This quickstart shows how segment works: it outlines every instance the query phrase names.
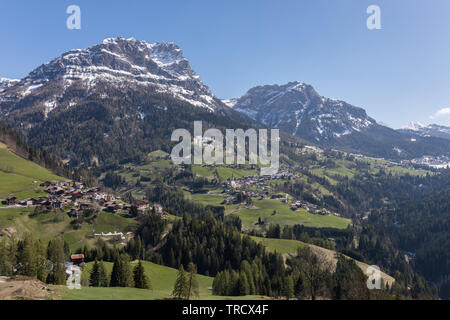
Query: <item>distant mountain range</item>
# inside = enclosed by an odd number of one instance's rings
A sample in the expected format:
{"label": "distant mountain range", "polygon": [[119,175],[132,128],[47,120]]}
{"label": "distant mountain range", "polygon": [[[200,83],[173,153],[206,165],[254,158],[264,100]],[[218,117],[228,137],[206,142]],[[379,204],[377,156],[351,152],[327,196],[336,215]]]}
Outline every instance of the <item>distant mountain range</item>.
{"label": "distant mountain range", "polygon": [[362,109],[341,101],[320,96],[312,86],[299,82],[293,82],[283,85],[269,85],[252,88],[242,97],[223,101],[218,99],[191,68],[189,62],[176,44],[163,42],[150,44],[144,41],[119,37],[106,39],[102,42],[89,48],[72,50],[49,62],[38,67],[21,80],[0,79],[0,115],[9,126],[22,132],[32,146],[44,148],[76,164],[96,162],[100,163],[111,159],[125,161],[156,148],[169,150],[171,132],[177,128],[191,128],[194,120],[203,120],[206,127],[226,128],[269,127],[277,128],[286,133],[318,145],[363,154],[394,159],[411,159],[426,156],[450,155],[450,141],[439,137],[415,135],[411,139],[411,133],[394,130],[379,124]]}
{"label": "distant mountain range", "polygon": [[446,139],[450,139],[450,127],[434,124],[424,125],[419,122],[411,122],[405,127],[398,130],[399,132],[408,133],[406,134],[416,135],[424,137],[437,137]]}
{"label": "distant mountain range", "polygon": [[276,127],[286,132],[322,146],[330,147],[358,153],[395,159],[405,159],[419,157],[425,155],[436,156],[450,153],[450,143],[437,138],[433,135],[427,136],[422,136],[411,139],[410,135],[379,124],[372,118],[367,115],[364,109],[353,106],[343,101],[327,98],[318,94],[311,85],[298,82],[291,82],[283,85],[268,85],[251,88],[246,94],[241,97],[224,101],[225,104],[242,113],[270,127]]}
{"label": "distant mountain range", "polygon": [[323,97],[316,92],[312,86],[299,82],[291,82],[284,85],[272,85],[260,86],[252,88],[242,97],[229,101],[227,105],[232,105],[233,109],[242,113],[271,127],[276,127],[295,135],[306,137],[312,142],[325,143],[350,134],[363,130],[376,125],[376,121],[368,116],[363,109],[355,107],[344,102]]}

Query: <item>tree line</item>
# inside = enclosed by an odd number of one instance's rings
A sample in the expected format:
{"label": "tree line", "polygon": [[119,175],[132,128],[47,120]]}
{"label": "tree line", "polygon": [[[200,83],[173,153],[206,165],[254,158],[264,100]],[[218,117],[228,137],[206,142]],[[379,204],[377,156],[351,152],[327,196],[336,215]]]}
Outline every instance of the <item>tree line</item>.
{"label": "tree line", "polygon": [[140,259],[132,270],[130,262],[130,257],[126,254],[120,254],[114,259],[114,263],[109,277],[104,264],[103,261],[95,260],[89,274],[89,286],[96,287],[133,287],[143,289],[152,289],[151,281],[145,273],[145,269]]}
{"label": "tree line", "polygon": [[69,258],[70,253],[68,244],[60,237],[50,240],[46,246],[41,240],[35,240],[31,235],[27,234],[22,240],[17,240],[13,238],[9,239],[5,238],[0,241],[0,274],[7,276],[20,275],[25,276],[34,277],[46,283],[60,285],[65,284],[66,280],[65,263]]}

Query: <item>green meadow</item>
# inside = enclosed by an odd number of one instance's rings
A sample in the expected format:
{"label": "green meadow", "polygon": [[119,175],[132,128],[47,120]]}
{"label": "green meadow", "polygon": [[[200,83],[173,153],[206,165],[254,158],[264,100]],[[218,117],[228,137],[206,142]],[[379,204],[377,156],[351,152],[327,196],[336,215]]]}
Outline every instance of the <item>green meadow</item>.
{"label": "green meadow", "polygon": [[251,236],[251,239],[255,241],[264,245],[269,252],[276,252],[282,254],[287,254],[287,253],[291,254],[296,253],[298,248],[307,246],[309,245],[305,243],[297,240],[282,239],[264,238],[259,237]]}
{"label": "green meadow", "polygon": [[328,227],[340,229],[345,229],[351,223],[350,219],[339,217],[333,215],[329,216],[324,216],[310,213],[303,209],[295,211],[291,210],[289,205],[277,199],[263,199],[261,200],[253,199],[253,206],[249,208],[244,207],[241,205],[226,205],[220,204],[226,197],[218,194],[190,194],[186,192],[186,197],[205,205],[224,206],[227,213],[235,214],[241,218],[244,230],[254,229],[258,227],[256,224],[259,218],[264,221],[266,225],[272,223],[283,225],[289,225],[300,224],[313,227]]}
{"label": "green meadow", "polygon": [[73,219],[63,212],[58,213],[56,212],[42,213],[36,216],[32,216],[33,208],[0,208],[0,228],[9,228],[9,232],[14,233],[17,237],[22,237],[26,234],[31,234],[35,239],[39,239],[44,243],[56,237],[61,236],[69,245],[71,250],[75,250],[85,245],[90,246],[94,246],[98,238],[88,237],[94,233],[119,231],[117,232],[124,232],[133,231],[137,223],[134,219],[126,218],[119,215],[106,212],[101,212],[82,224],[80,228],[74,228],[71,223]]}
{"label": "green meadow", "polygon": [[287,225],[301,224],[306,226],[315,227],[327,227],[340,229],[344,229],[351,223],[350,219],[339,217],[333,215],[329,216],[324,216],[310,213],[303,209],[300,209],[296,211],[291,210],[289,205],[275,199],[265,199],[261,200],[253,200],[253,207],[242,209],[234,213],[240,217],[242,221],[244,229],[254,229],[259,217],[267,224],[274,223],[274,224]]}
{"label": "green meadow", "polygon": [[192,168],[193,172],[200,176],[205,177],[210,177],[208,178],[214,177],[216,169],[218,176],[222,179],[240,178],[247,176],[253,176],[259,174],[259,169],[251,169],[250,167],[246,166],[242,168],[229,168],[224,166],[204,167],[195,164]]}
{"label": "green meadow", "polygon": [[[142,261],[145,271],[151,282],[152,286],[151,290],[131,288],[105,287],[106,288],[83,287],[80,289],[74,289],[70,290],[64,287],[58,287],[57,290],[59,297],[64,300],[149,300],[172,299],[171,295],[175,281],[177,276],[178,270],[169,267],[163,266],[146,261]],[[197,279],[199,284],[199,299],[216,300],[243,299],[252,299],[250,300],[265,299],[261,296],[229,297],[217,296],[212,295],[212,286],[213,278],[201,275],[197,275]],[[89,277],[89,272],[92,268],[93,262],[87,264],[83,272],[83,277]],[[112,263],[108,262],[104,262],[109,277],[112,270]],[[137,263],[135,262],[131,264],[133,266]]]}
{"label": "green meadow", "polygon": [[42,181],[49,180],[63,180],[65,179],[53,174],[48,170],[30,161],[24,159],[10,151],[3,143],[0,143],[0,200],[10,195],[13,195],[20,199],[43,195],[44,195],[43,189],[39,185]]}

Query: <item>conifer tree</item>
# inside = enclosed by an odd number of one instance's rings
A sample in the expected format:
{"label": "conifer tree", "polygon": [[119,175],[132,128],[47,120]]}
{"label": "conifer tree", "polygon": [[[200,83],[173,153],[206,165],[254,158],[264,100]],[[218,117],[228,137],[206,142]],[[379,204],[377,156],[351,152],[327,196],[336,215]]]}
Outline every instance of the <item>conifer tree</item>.
{"label": "conifer tree", "polygon": [[110,281],[110,286],[113,287],[119,287],[122,282],[122,278],[121,271],[122,268],[121,263],[121,259],[120,261],[119,257],[116,257],[114,261]]}
{"label": "conifer tree", "polygon": [[46,279],[48,274],[48,270],[46,260],[45,249],[40,240],[35,242],[35,249],[37,256],[37,277],[39,280],[44,282]]}
{"label": "conifer tree", "polygon": [[103,261],[100,261],[98,265],[99,265],[99,286],[103,287],[107,287],[109,283],[105,266],[104,265]]}
{"label": "conifer tree", "polygon": [[47,282],[52,284],[61,285],[66,282],[66,276],[64,262],[65,262],[64,245],[64,241],[60,238],[49,241],[47,249],[47,257],[51,262],[52,267],[47,277]]}
{"label": "conifer tree", "polygon": [[302,273],[300,273],[297,278],[295,284],[294,289],[294,293],[297,298],[304,298],[306,295],[306,290],[305,286],[306,282]]}
{"label": "conifer tree", "polygon": [[33,240],[30,235],[27,234],[23,240],[19,242],[17,251],[18,253],[18,261],[20,262],[20,266],[18,269],[18,274],[23,275],[34,277],[37,275],[36,258],[35,250]]}
{"label": "conifer tree", "polygon": [[197,279],[197,270],[195,265],[191,262],[188,265],[188,294],[187,299],[189,300],[191,296],[193,296],[197,298],[199,297],[199,285]]}
{"label": "conifer tree", "polygon": [[188,296],[188,284],[183,265],[180,265],[179,271],[178,272],[177,277],[172,294],[175,298],[180,299],[184,298]]}
{"label": "conifer tree", "polygon": [[12,274],[13,267],[11,263],[11,258],[9,254],[9,251],[8,242],[5,238],[5,240],[0,240],[0,273],[1,275],[5,275],[7,276]]}
{"label": "conifer tree", "polygon": [[249,287],[249,294],[255,294],[256,289],[255,286],[254,275],[251,267],[247,260],[243,260],[241,264],[241,272],[244,272],[247,278],[248,283]]}
{"label": "conifer tree", "polygon": [[283,279],[282,292],[282,296],[286,298],[287,300],[291,299],[294,295],[294,285],[293,280],[291,276],[288,276]]}
{"label": "conifer tree", "polygon": [[213,281],[212,290],[213,288],[213,294],[218,295],[225,295],[224,288],[225,287],[224,280],[224,276],[223,272],[219,272],[216,276]]}
{"label": "conifer tree", "polygon": [[245,273],[243,272],[241,272],[239,276],[239,294],[240,296],[244,296],[249,294],[249,286],[247,277]]}
{"label": "conifer tree", "polygon": [[141,261],[139,261],[137,265],[135,267],[133,271],[134,279],[134,286],[135,288],[146,289],[151,289],[151,284],[149,279],[145,273],[145,271]]}
{"label": "conifer tree", "polygon": [[132,286],[132,279],[130,267],[129,258],[127,254],[122,254],[115,257],[113,268],[111,275],[110,284],[111,287],[127,287]]}
{"label": "conifer tree", "polygon": [[229,277],[227,288],[227,295],[239,295],[239,273],[234,270],[228,271]]}
{"label": "conifer tree", "polygon": [[122,286],[125,287],[133,287],[133,276],[131,267],[130,262],[130,257],[126,254],[122,254],[121,257],[123,261],[122,262],[123,270],[122,268],[123,277],[124,281]]}
{"label": "conifer tree", "polygon": [[97,260],[95,260],[92,270],[90,272],[89,285],[92,287],[99,287],[100,285],[100,279],[99,264]]}
{"label": "conifer tree", "polygon": [[10,244],[8,250],[9,264],[10,270],[10,274],[14,273],[14,270],[17,264],[18,248],[18,246],[14,236],[11,239]]}

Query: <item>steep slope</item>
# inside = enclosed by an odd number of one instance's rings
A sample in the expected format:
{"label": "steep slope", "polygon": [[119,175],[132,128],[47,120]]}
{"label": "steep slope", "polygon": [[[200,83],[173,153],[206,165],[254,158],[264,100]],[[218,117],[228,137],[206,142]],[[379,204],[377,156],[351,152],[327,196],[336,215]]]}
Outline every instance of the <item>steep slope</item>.
{"label": "steep slope", "polygon": [[[133,39],[118,38],[107,38],[101,43],[85,49],[72,50],[49,62],[40,66],[19,82],[10,82],[2,95],[2,106],[3,112],[13,113],[36,105],[44,113],[45,118],[55,108],[66,108],[77,103],[89,94],[98,91],[106,82],[109,86],[122,87],[150,87],[157,93],[169,94],[176,98],[212,111],[221,107],[221,103],[201,81],[199,76],[191,69],[188,61],[183,55],[182,51],[176,44],[163,42],[151,44]],[[108,91],[102,93],[108,96]]]}
{"label": "steep slope", "polygon": [[291,82],[284,85],[274,85],[258,86],[251,89],[241,98],[224,101],[236,110],[268,126],[279,128],[288,133],[305,139],[323,146],[337,148],[347,151],[382,157],[400,159],[409,159],[422,156],[426,154],[436,156],[450,153],[450,143],[442,139],[419,137],[413,141],[409,136],[379,124],[372,118],[367,115],[364,109],[350,105],[346,102],[327,98],[319,95],[312,86],[299,82]]}
{"label": "steep slope", "polygon": [[141,154],[153,149],[169,149],[170,135],[175,128],[191,128],[194,120],[204,120],[204,126],[225,127],[241,127],[252,120],[229,108],[213,95],[209,89],[192,69],[178,46],[172,43],[159,43],[151,44],[133,39],[111,38],[86,49],[72,50],[32,71],[29,75],[0,93],[0,115],[6,119],[9,126],[19,128],[31,145],[45,148],[64,159],[72,160],[75,165],[118,161],[136,158]]}
{"label": "steep slope", "polygon": [[[336,251],[328,249],[311,244],[306,243],[296,240],[284,239],[264,238],[253,236],[251,238],[255,241],[264,245],[268,251],[281,253],[284,257],[289,256],[295,256],[297,253],[297,249],[307,246],[316,254],[321,254],[327,258],[332,264],[335,268],[337,261],[337,255]],[[389,275],[383,272],[381,272],[382,279],[391,286],[395,281],[395,279]],[[345,256],[348,258],[354,260],[365,274],[369,265],[361,261]]]}
{"label": "steep slope", "polygon": [[316,92],[312,86],[298,82],[291,82],[285,85],[262,86],[253,88],[235,102],[234,109],[254,118],[271,127],[278,127],[294,135],[304,135],[308,133],[309,140],[319,142],[350,134],[375,125],[376,121],[368,117],[363,109],[354,107],[344,102],[322,97]]}
{"label": "steep slope", "polygon": [[13,195],[20,199],[42,195],[44,194],[43,188],[38,185],[45,180],[65,180],[44,167],[45,166],[56,168],[57,164],[52,162],[50,166],[49,158],[43,157],[41,153],[31,149],[25,144],[21,140],[15,133],[6,129],[4,125],[0,122],[0,199],[4,199],[9,196]]}
{"label": "steep slope", "polygon": [[11,151],[5,144],[0,141],[0,199],[3,199],[10,195],[14,195],[20,199],[44,194],[43,188],[39,187],[40,182],[47,180],[63,179],[52,173],[48,170],[40,166],[35,163],[22,158]]}

